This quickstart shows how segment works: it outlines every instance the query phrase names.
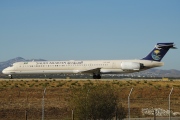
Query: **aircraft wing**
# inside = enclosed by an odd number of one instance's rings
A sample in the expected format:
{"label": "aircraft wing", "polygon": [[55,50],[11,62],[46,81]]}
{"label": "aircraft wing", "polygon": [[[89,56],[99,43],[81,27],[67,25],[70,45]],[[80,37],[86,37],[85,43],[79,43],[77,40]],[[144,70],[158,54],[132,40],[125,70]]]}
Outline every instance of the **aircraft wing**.
{"label": "aircraft wing", "polygon": [[102,68],[94,68],[96,69],[91,69],[83,71],[80,72],[83,73],[91,73],[94,74],[92,73],[99,74],[100,73],[100,69]]}

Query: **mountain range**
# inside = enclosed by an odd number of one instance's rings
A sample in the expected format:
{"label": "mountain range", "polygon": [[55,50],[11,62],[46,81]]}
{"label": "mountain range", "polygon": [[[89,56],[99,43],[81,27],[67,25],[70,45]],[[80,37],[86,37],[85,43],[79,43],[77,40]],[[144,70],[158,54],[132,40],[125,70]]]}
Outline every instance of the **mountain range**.
{"label": "mountain range", "polygon": [[[138,77],[136,76],[143,77],[180,77],[180,70],[174,70],[176,69],[168,70],[154,69],[150,69],[148,70],[147,70],[139,72],[127,74],[129,76],[134,76]],[[28,60],[21,57],[17,57],[3,62],[0,62],[0,72],[5,68],[11,65],[16,62],[35,61],[47,61],[43,59],[30,59]],[[127,75],[125,74],[121,74],[125,76]]]}
{"label": "mountain range", "polygon": [[17,57],[3,62],[0,62],[0,71],[1,71],[5,68],[11,65],[16,62],[21,62],[34,61],[47,61],[43,59],[33,59],[27,60],[21,57]]}

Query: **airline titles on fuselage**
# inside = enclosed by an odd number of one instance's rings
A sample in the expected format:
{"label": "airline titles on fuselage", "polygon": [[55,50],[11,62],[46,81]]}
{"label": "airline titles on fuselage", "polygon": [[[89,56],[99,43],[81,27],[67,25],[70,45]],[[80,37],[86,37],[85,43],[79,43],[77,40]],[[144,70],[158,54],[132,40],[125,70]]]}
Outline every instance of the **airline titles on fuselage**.
{"label": "airline titles on fuselage", "polygon": [[[46,61],[42,62],[36,62],[37,65],[41,65],[52,64],[52,65],[55,64],[65,64],[63,65],[69,64],[67,65],[72,64],[83,64],[83,61]],[[26,62],[23,64],[28,64]]]}

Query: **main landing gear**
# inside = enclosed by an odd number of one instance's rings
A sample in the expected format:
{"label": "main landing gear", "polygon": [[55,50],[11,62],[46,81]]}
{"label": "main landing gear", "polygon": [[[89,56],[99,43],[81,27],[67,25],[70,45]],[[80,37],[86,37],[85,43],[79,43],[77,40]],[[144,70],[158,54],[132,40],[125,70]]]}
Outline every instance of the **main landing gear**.
{"label": "main landing gear", "polygon": [[93,79],[101,79],[101,75],[99,74],[93,74]]}
{"label": "main landing gear", "polygon": [[13,79],[13,76],[12,75],[8,75],[10,79]]}

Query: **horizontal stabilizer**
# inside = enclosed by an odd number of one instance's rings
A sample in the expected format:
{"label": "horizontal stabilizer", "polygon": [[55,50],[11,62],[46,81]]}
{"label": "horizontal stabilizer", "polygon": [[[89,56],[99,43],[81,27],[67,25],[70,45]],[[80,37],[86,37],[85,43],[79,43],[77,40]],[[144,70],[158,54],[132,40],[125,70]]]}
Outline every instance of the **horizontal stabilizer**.
{"label": "horizontal stabilizer", "polygon": [[156,43],[158,44],[154,47],[157,49],[161,49],[164,48],[165,49],[166,48],[171,49],[169,48],[174,49],[178,49],[176,48],[174,43]]}

